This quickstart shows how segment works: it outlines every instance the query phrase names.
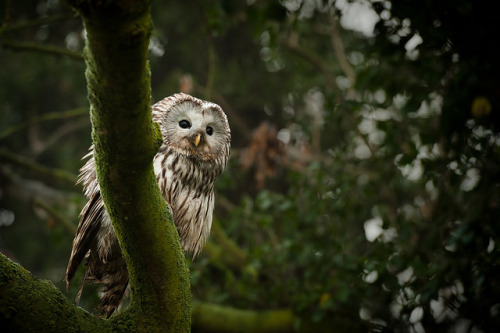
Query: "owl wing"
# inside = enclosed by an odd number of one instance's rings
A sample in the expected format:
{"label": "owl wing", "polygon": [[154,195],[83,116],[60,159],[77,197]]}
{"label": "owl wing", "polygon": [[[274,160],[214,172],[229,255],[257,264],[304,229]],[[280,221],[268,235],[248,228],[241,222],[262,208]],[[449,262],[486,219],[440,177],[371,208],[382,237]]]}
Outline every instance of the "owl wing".
{"label": "owl wing", "polygon": [[97,242],[97,233],[101,226],[101,222],[103,218],[104,210],[104,205],[100,195],[100,191],[96,191],[87,203],[82,211],[80,220],[73,243],[72,249],[66,272],[67,289],[69,290],[70,282],[83,259],[92,247],[93,243]]}

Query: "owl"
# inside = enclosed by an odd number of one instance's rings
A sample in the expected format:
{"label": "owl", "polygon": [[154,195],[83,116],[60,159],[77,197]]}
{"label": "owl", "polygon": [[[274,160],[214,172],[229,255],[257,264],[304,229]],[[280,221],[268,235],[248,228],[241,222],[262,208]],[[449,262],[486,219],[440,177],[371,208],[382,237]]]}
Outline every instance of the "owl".
{"label": "owl", "polygon": [[[214,205],[214,182],[226,166],[229,158],[231,134],[227,118],[221,107],[213,103],[201,100],[186,94],[180,93],[166,98],[152,106],[153,120],[159,124],[163,137],[163,142],[153,161],[155,175],[163,197],[170,208],[184,252],[196,256],[201,250],[210,232]],[[98,283],[103,285],[99,315],[109,317],[122,301],[128,286],[128,272],[108,214],[101,197],[92,146],[89,153],[84,157],[89,159],[81,169],[79,182],[83,183],[84,193],[89,200],[82,210],[66,272],[67,289],[77,269],[84,258],[86,268],[76,301],[78,303],[85,283]]]}

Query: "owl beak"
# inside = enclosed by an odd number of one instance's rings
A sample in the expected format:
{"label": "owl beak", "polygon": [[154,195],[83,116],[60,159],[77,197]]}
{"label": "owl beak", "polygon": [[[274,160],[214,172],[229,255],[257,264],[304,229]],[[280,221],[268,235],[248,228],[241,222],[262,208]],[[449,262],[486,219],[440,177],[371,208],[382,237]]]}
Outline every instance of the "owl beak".
{"label": "owl beak", "polygon": [[195,138],[194,141],[195,146],[198,147],[199,144],[201,140],[201,135],[202,134],[198,133]]}

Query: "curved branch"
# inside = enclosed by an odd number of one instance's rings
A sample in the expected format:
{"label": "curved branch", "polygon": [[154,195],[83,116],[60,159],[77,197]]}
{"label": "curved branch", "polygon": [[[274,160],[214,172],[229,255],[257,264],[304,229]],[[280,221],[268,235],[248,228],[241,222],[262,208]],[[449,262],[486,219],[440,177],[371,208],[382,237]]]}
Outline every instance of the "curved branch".
{"label": "curved branch", "polygon": [[29,272],[0,253],[0,327],[7,332],[53,332],[57,331],[74,332],[109,332],[111,327],[108,322],[94,317],[83,309],[75,307],[51,282],[33,277]]}
{"label": "curved branch", "polygon": [[[51,282],[37,279],[19,265],[13,262],[0,253],[0,327],[6,331],[39,332],[134,332],[138,330],[134,313],[126,312],[109,320],[105,320],[94,317],[83,309],[75,307]],[[367,330],[357,320],[336,315],[331,316],[317,323],[313,323],[309,320],[300,320],[301,324],[297,327],[299,320],[296,314],[290,309],[266,310],[262,311],[242,310],[224,306],[199,302],[193,302],[193,332],[215,332],[219,333],[230,332],[240,332],[244,333],[257,332],[261,333],[272,332],[330,332],[333,326],[340,332],[358,332]],[[145,322],[150,318],[144,318]]]}

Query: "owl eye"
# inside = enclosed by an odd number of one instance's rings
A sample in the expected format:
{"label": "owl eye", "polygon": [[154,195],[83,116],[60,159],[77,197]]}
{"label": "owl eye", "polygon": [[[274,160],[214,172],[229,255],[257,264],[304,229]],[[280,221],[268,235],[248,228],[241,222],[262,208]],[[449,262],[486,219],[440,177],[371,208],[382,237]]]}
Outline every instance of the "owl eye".
{"label": "owl eye", "polygon": [[211,136],[213,133],[213,128],[209,126],[206,128],[206,133]]}
{"label": "owl eye", "polygon": [[179,126],[184,129],[187,129],[191,127],[191,123],[189,121],[185,120],[181,120],[179,123]]}

